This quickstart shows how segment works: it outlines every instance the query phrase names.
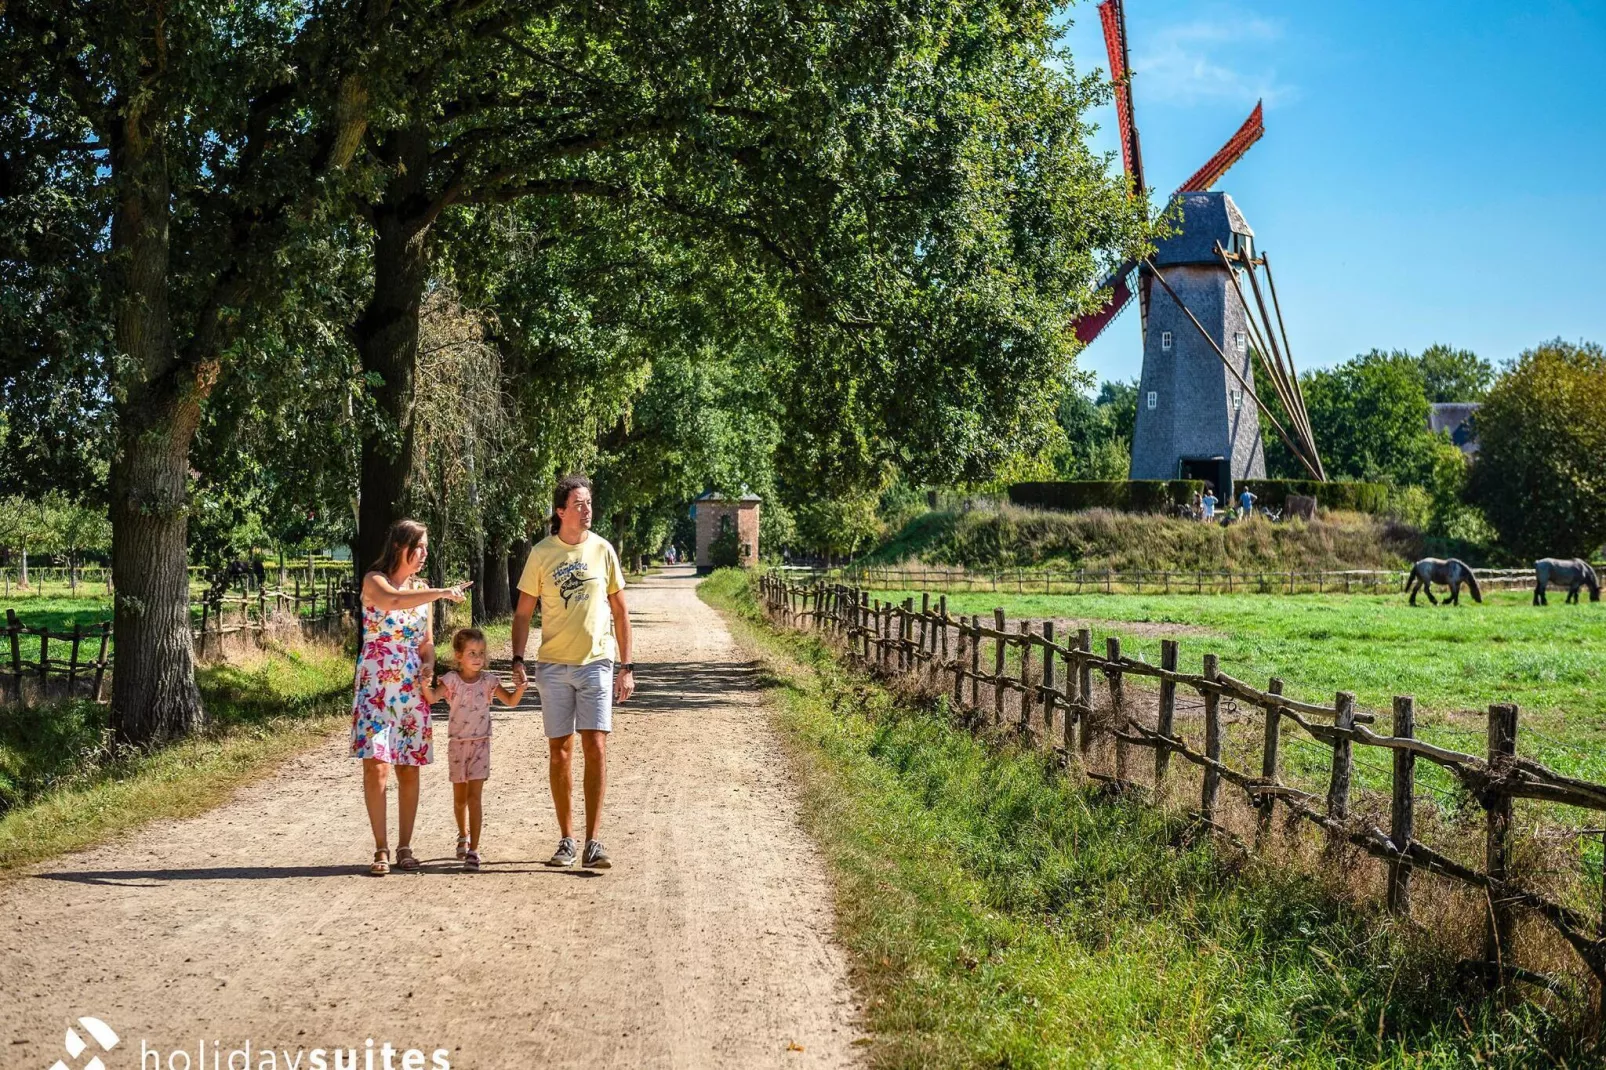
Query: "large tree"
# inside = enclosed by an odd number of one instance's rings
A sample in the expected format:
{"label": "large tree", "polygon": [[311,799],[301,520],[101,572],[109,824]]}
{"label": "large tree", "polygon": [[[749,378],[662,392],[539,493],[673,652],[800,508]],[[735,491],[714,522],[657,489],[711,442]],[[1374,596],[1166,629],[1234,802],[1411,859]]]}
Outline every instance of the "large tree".
{"label": "large tree", "polygon": [[1570,343],[1557,339],[1526,352],[1497,380],[1475,418],[1480,449],[1470,471],[1468,491],[1507,546],[1520,556],[1591,556],[1606,540],[1606,359],[1606,352],[1597,343]]}
{"label": "large tree", "polygon": [[[114,677],[111,721],[118,740],[143,745],[183,735],[204,717],[193,676],[186,561],[188,457],[206,399],[242,335],[258,315],[271,310],[281,251],[316,212],[323,179],[352,157],[362,136],[360,49],[386,13],[367,7],[217,4],[176,6],[128,1],[86,5],[37,0],[14,0],[0,9],[1,150],[10,191],[50,212],[62,206],[43,195],[57,189],[79,201],[71,213],[80,243],[71,261],[94,280],[82,286],[104,328],[72,338],[58,362],[87,361],[110,402],[105,436],[112,444],[108,484],[117,593],[114,614],[119,667]],[[70,284],[39,274],[40,289],[64,293]],[[48,353],[50,344],[36,341],[27,348]]]}

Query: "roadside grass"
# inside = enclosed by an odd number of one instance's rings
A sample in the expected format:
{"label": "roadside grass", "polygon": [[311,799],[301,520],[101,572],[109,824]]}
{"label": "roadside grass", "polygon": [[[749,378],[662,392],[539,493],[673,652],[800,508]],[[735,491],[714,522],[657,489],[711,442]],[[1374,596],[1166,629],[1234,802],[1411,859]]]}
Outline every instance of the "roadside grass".
{"label": "roadside grass", "polygon": [[210,724],[199,736],[148,752],[118,752],[108,744],[107,707],[83,701],[25,708],[0,707],[0,877],[25,865],[93,844],[152,820],[193,815],[217,805],[240,786],[269,772],[278,762],[318,742],[349,715],[352,663],[349,654],[331,646],[308,643],[276,648],[260,655],[198,668],[197,675]]}
{"label": "roadside grass", "polygon": [[1581,1059],[1573,1020],[1534,1004],[1501,1005],[1454,983],[1455,944],[1354,905],[1318,871],[1221,855],[1206,841],[1188,845],[1178,819],[1155,809],[1105,800],[1062,774],[1036,750],[988,744],[950,723],[944,702],[918,709],[849,672],[813,637],[779,633],[764,624],[744,575],[718,572],[698,589],[768,666],[770,691],[797,760],[811,826],[836,879],[839,927],[864,993],[874,1066],[1188,1067],[1532,1066]]}

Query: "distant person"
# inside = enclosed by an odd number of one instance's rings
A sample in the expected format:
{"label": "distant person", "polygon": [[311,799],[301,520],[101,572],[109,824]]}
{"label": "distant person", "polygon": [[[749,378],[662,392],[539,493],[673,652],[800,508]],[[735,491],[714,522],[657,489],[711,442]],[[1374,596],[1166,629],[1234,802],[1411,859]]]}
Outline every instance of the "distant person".
{"label": "distant person", "polygon": [[442,676],[437,685],[422,688],[427,703],[446,701],[449,705],[448,765],[458,832],[455,856],[462,861],[465,870],[477,871],[481,868],[480,843],[483,820],[483,787],[490,774],[491,701],[493,697],[507,706],[516,706],[524,695],[524,684],[517,681],[511,689],[486,670],[487,657],[485,633],[476,628],[459,628],[452,640],[455,668]]}
{"label": "distant person", "polygon": [[1202,503],[1202,494],[1196,490],[1192,496],[1190,507],[1190,515],[1192,519],[1199,520],[1203,518]]}
{"label": "distant person", "polygon": [[1206,521],[1213,520],[1217,499],[1208,487],[1201,500],[1202,518]]}
{"label": "distant person", "polygon": [[1258,497],[1245,488],[1239,497],[1242,518],[1247,519],[1253,515],[1253,506]]}
{"label": "distant person", "polygon": [[364,576],[361,591],[364,642],[357,667],[351,729],[351,756],[362,759],[364,798],[376,847],[369,874],[381,877],[390,871],[390,854],[387,841],[386,784],[390,768],[394,765],[397,785],[399,832],[395,863],[407,871],[420,867],[409,845],[419,803],[419,767],[433,762],[431,713],[419,687],[432,678],[435,656],[429,604],[441,599],[462,603],[466,584],[445,588],[430,588],[417,578],[428,556],[427,528],[417,521],[404,519],[394,522],[385,536],[385,551]]}
{"label": "distant person", "polygon": [[673,567],[676,563],[676,549],[674,545],[670,544],[665,553],[665,561],[668,566]]}
{"label": "distant person", "polygon": [[[588,478],[572,474],[561,479],[554,490],[551,534],[531,550],[518,586],[520,593],[511,632],[514,680],[521,685],[526,677],[524,658],[532,616],[539,602],[542,623],[535,675],[549,747],[549,781],[561,839],[548,865],[567,867],[579,862],[590,869],[609,869],[612,861],[598,837],[605,791],[605,754],[614,701],[625,702],[634,691],[631,628],[623,594],[626,581],[613,546],[592,531],[592,489]],[[585,843],[583,853],[577,849],[571,821],[572,765],[575,732],[579,733],[584,756]]]}

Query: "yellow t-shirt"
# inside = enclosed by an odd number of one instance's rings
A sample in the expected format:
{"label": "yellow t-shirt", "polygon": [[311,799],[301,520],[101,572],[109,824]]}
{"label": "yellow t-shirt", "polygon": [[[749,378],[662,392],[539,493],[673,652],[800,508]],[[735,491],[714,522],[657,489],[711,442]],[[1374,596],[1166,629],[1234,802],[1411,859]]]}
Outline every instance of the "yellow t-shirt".
{"label": "yellow t-shirt", "polygon": [[580,544],[570,545],[552,534],[532,548],[518,584],[519,590],[537,598],[541,613],[541,638],[536,661],[581,666],[605,659],[616,660],[611,613],[607,598],[625,588],[624,578],[617,554],[609,542],[591,531]]}

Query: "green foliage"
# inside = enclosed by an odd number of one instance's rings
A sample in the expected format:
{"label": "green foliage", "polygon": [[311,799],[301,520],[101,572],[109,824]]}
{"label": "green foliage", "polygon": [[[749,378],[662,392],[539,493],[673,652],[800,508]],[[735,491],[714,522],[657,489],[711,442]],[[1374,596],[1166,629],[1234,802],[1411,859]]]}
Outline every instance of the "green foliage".
{"label": "green foliage", "polygon": [[1053,458],[1057,476],[1069,480],[1123,480],[1129,475],[1131,441],[1135,424],[1138,384],[1105,381],[1095,401],[1074,388],[1067,391],[1060,405],[1058,420],[1066,440],[1063,450]]}
{"label": "green foliage", "polygon": [[1196,493],[1203,494],[1203,480],[1121,480],[1104,481],[1017,482],[1008,487],[1009,500],[1017,506],[1072,511],[1100,508],[1139,513],[1164,512],[1172,506],[1189,502]]}
{"label": "green foliage", "polygon": [[1384,484],[1338,480],[1322,483],[1311,480],[1285,479],[1237,480],[1234,490],[1240,495],[1245,489],[1256,495],[1258,506],[1285,507],[1288,495],[1315,497],[1322,508],[1380,514],[1388,512],[1390,504],[1390,487]]}
{"label": "green foliage", "polygon": [[1420,556],[1421,542],[1416,531],[1362,514],[1338,513],[1308,523],[1294,520],[1274,525],[1260,520],[1223,526],[1148,514],[1129,514],[1099,509],[1073,513],[1008,506],[995,510],[931,513],[919,517],[866,557],[867,563],[892,563],[911,560],[976,568],[1047,565],[1051,567],[1130,570],[1253,570],[1393,568]]}
{"label": "green foliage", "polygon": [[838,498],[821,498],[805,502],[796,509],[798,539],[803,547],[836,558],[852,557],[879,539],[884,531],[884,525],[878,513],[876,496],[868,495],[856,495]]}
{"label": "green foliage", "polygon": [[1427,426],[1429,408],[1418,366],[1408,354],[1373,351],[1336,367],[1308,372],[1301,383],[1321,456],[1328,478],[1419,484],[1425,482],[1432,468],[1433,438]]}
{"label": "green foliage", "polygon": [[1498,380],[1474,419],[1481,449],[1471,469],[1467,493],[1481,509],[1505,545],[1524,558],[1590,556],[1606,541],[1606,360],[1606,351],[1594,343],[1571,344],[1557,339],[1524,353]]}
{"label": "green foliage", "polygon": [[1491,364],[1470,351],[1439,343],[1428,346],[1416,359],[1427,400],[1432,403],[1481,401],[1485,396],[1494,378],[1494,370]]}

